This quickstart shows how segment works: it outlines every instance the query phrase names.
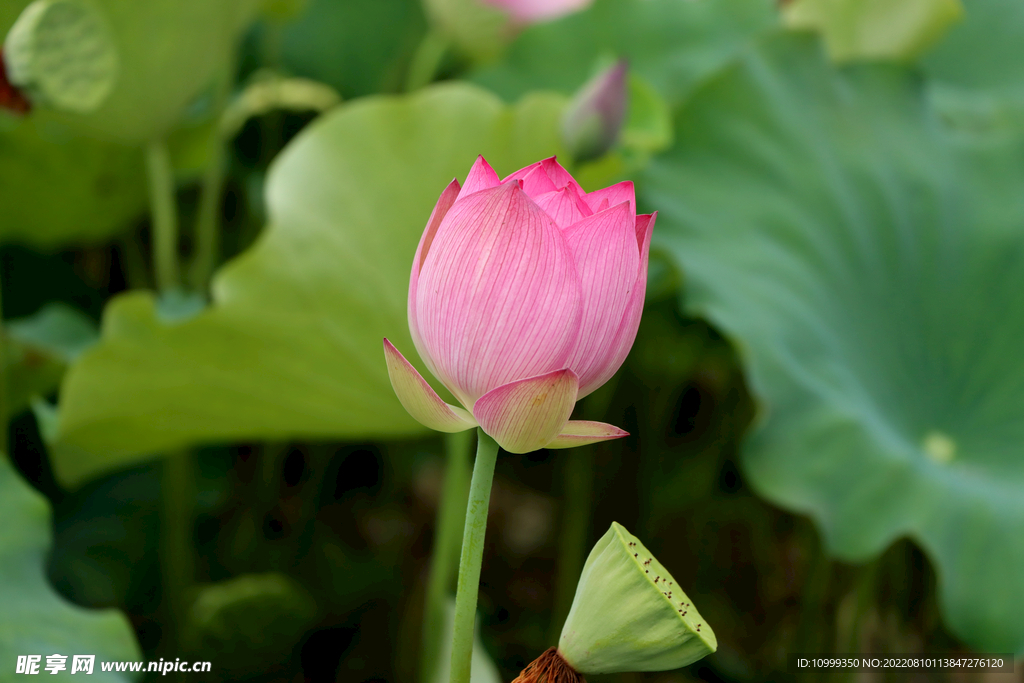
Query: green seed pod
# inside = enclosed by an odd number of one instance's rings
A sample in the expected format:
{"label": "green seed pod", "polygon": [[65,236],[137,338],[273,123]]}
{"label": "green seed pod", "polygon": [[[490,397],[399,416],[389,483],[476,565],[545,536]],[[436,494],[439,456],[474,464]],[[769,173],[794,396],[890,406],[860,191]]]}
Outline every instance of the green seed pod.
{"label": "green seed pod", "polygon": [[21,14],[9,32],[4,45],[4,56],[10,81],[24,91],[35,104],[42,104],[56,109],[78,113],[88,113],[99,107],[110,93],[117,79],[119,61],[112,35],[102,13],[87,0],[35,0]]}
{"label": "green seed pod", "polygon": [[717,640],[712,630],[671,575],[635,537],[615,522],[593,549],[583,569],[571,610],[561,633],[558,652],[571,667],[581,674],[661,671],[679,668],[694,662],[717,649]]}

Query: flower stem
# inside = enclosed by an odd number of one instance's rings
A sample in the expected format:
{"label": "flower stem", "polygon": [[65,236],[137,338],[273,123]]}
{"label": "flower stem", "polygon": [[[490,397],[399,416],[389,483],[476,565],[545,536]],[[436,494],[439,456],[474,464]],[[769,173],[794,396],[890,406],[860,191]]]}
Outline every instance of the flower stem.
{"label": "flower stem", "polygon": [[178,645],[177,638],[180,634],[187,608],[186,600],[188,591],[194,579],[193,540],[195,483],[192,458],[193,454],[187,450],[169,453],[164,461],[162,486],[163,490],[164,513],[162,539],[162,562],[165,605],[173,626],[171,630],[171,650]]}
{"label": "flower stem", "polygon": [[191,285],[196,291],[205,292],[208,287],[219,257],[220,243],[220,232],[219,215],[224,183],[224,170],[225,163],[224,142],[221,138],[219,129],[215,129],[211,134],[208,164],[204,172],[196,225],[196,248],[191,275]]}
{"label": "flower stem", "polygon": [[[0,284],[0,463],[11,456],[9,449],[10,399],[8,369],[8,346],[5,327],[3,323],[2,304],[2,284]],[[0,279],[2,279],[2,268],[0,268]]]}
{"label": "flower stem", "polygon": [[437,669],[446,617],[446,602],[459,558],[461,542],[460,532],[464,527],[471,467],[470,460],[470,451],[472,444],[472,431],[467,431],[445,435],[446,464],[443,487],[435,525],[435,537],[429,572],[422,628],[422,648],[420,666],[420,683],[432,683]]}
{"label": "flower stem", "polygon": [[491,488],[498,450],[497,442],[478,428],[477,454],[471,481],[461,553],[452,644],[450,683],[470,683],[475,618]]}
{"label": "flower stem", "polygon": [[407,75],[405,87],[406,92],[412,92],[430,84],[434,79],[448,49],[450,40],[435,30],[428,30],[421,41],[414,54]]}
{"label": "flower stem", "polygon": [[565,489],[555,589],[554,609],[550,623],[549,642],[557,643],[565,620],[569,613],[575,594],[576,587],[584,564],[591,511],[593,480],[594,453],[591,447],[568,449],[565,453],[566,460],[563,475]]}
{"label": "flower stem", "polygon": [[173,170],[166,144],[161,140],[155,140],[147,146],[146,155],[152,218],[152,239],[154,254],[154,268],[156,284],[161,293],[177,288],[180,282],[178,251],[178,227]]}

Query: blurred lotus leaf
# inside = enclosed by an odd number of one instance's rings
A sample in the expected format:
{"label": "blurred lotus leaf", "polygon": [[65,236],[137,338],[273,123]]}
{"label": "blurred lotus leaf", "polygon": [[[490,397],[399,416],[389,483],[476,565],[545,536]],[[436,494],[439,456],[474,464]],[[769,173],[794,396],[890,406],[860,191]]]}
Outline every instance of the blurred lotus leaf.
{"label": "blurred lotus leaf", "polygon": [[515,29],[504,12],[487,4],[482,0],[423,0],[424,7],[431,21],[439,32],[455,43],[462,50],[474,58],[482,60],[494,59],[513,38]]}
{"label": "blurred lotus leaf", "polygon": [[[97,137],[127,143],[144,143],[164,135],[175,125],[188,105],[206,90],[229,69],[238,38],[257,10],[258,0],[148,0],[144,2],[131,2],[123,0],[92,0],[92,5],[101,13],[109,27],[120,58],[120,66],[116,85],[99,107],[87,114],[68,114],[62,119],[82,131]],[[23,0],[15,0],[0,19],[7,19],[10,8],[20,11],[30,3]]]}
{"label": "blurred lotus leaf", "polygon": [[195,443],[250,439],[403,437],[424,432],[397,402],[389,381],[380,345],[386,335],[403,349],[413,349],[406,314],[409,267],[427,216],[445,184],[467,170],[480,152],[503,174],[559,151],[558,126],[565,99],[554,95],[531,96],[512,108],[473,86],[453,84],[431,88],[412,96],[366,98],[337,108],[301,133],[274,163],[266,183],[271,225],[256,245],[223,268],[214,282],[212,305],[195,317],[174,325],[160,321],[152,293],[134,292],[113,299],[105,312],[100,343],[84,354],[64,378],[58,423],[50,425],[55,471],[70,485],[170,448]]}
{"label": "blurred lotus leaf", "polygon": [[200,589],[187,615],[183,639],[184,649],[198,657],[215,660],[219,676],[230,679],[258,673],[266,673],[269,667],[287,660],[316,619],[317,606],[301,586],[282,573],[241,575]]}
{"label": "blurred lotus leaf", "polygon": [[631,72],[644,78],[673,106],[677,105],[697,83],[727,62],[758,33],[777,23],[775,3],[770,0],[596,0],[589,9],[549,23],[535,25],[525,30],[509,48],[504,58],[496,64],[481,68],[473,79],[512,101],[535,89],[551,89],[569,95],[593,75],[595,63],[616,58],[626,58]]}
{"label": "blurred lotus leaf", "polygon": [[[26,484],[6,460],[6,456],[0,453],[0,517],[4,522],[0,527],[0,633],[0,660],[6,664],[2,680],[13,680],[15,663],[20,654],[87,653],[97,655],[92,680],[124,683],[137,677],[128,674],[101,671],[99,661],[122,660],[139,660],[140,656],[131,627],[123,615],[112,610],[86,610],[68,602],[50,587],[44,573],[44,564],[51,542],[49,505],[43,497]],[[41,672],[46,663],[44,658],[39,666]]]}
{"label": "blurred lotus leaf", "polygon": [[309,0],[300,13],[292,20],[276,29],[266,24],[259,26],[256,35],[266,45],[276,45],[280,55],[266,55],[265,60],[272,64],[276,62],[291,75],[309,78],[331,86],[347,99],[382,92],[394,92],[400,89],[410,59],[425,30],[426,22],[418,0]]}
{"label": "blurred lotus leaf", "polygon": [[11,83],[28,93],[33,103],[71,112],[88,113],[96,109],[110,93],[116,81],[119,65],[117,50],[103,14],[88,0],[34,0],[21,14],[4,40],[4,61]]}
{"label": "blurred lotus leaf", "polygon": [[7,321],[4,326],[5,342],[4,360],[7,372],[9,411],[14,414],[28,407],[33,397],[47,394],[57,388],[66,367],[78,354],[97,339],[97,332],[94,324],[84,314],[63,304],[55,303],[47,306],[29,318]]}
{"label": "blurred lotus leaf", "polygon": [[909,59],[917,56],[944,34],[961,17],[963,10],[960,0],[795,0],[786,5],[783,15],[786,24],[794,28],[816,29],[822,33],[830,55],[834,60],[841,61],[872,59]]}
{"label": "blurred lotus leaf", "polygon": [[687,307],[711,320],[738,345],[761,409],[758,427],[745,444],[745,470],[755,490],[772,501],[815,518],[833,555],[848,561],[867,561],[899,537],[914,538],[936,564],[941,609],[952,632],[980,651],[1024,653],[1024,429],[1024,206],[1024,141],[1005,149],[963,143],[940,126],[914,73],[889,65],[836,70],[822,58],[818,42],[807,36],[779,35],[702,88],[676,120],[676,144],[646,174],[646,204],[661,211],[656,239],[676,257],[687,273]]}
{"label": "blurred lotus leaf", "polygon": [[0,241],[23,243],[45,249],[53,249],[71,243],[88,243],[101,241],[130,224],[131,220],[143,213],[147,204],[145,180],[141,153],[136,149],[90,139],[74,133],[66,125],[53,121],[54,113],[37,111],[29,117],[6,128],[0,126],[0,220]]}
{"label": "blurred lotus leaf", "polygon": [[963,21],[951,29],[948,34],[923,60],[924,71],[931,77],[932,92],[945,121],[957,129],[975,133],[1002,133],[1009,131],[1014,135],[1024,130],[1024,71],[1020,67],[1024,59],[1024,3],[999,0],[972,0],[966,4]]}

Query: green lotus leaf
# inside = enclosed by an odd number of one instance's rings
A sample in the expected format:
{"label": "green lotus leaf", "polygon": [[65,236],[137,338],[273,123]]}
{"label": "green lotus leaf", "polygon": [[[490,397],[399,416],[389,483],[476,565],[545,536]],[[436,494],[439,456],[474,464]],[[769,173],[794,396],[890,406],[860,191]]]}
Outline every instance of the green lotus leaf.
{"label": "green lotus leaf", "polygon": [[784,13],[785,22],[789,27],[816,29],[822,33],[831,57],[838,61],[873,59],[909,59],[917,56],[929,47],[960,19],[964,8],[959,0],[814,0],[795,0],[786,6]]}
{"label": "green lotus leaf", "polygon": [[[248,24],[257,9],[257,0],[148,0],[141,2],[126,0],[93,0],[92,4],[108,25],[119,57],[119,68],[115,86],[99,107],[87,114],[68,114],[62,117],[64,121],[93,136],[128,143],[144,143],[166,134],[180,118],[187,105],[208,90],[229,66],[241,32]],[[30,4],[25,0],[14,0],[13,7],[4,8],[0,19],[14,21],[13,8],[19,12]]]}
{"label": "green lotus leaf", "polygon": [[0,517],[4,522],[0,529],[0,629],[0,682],[21,680],[25,677],[15,673],[18,656],[41,655],[40,672],[45,675],[46,656],[54,654],[67,655],[66,669],[60,676],[70,676],[73,654],[96,654],[92,680],[124,683],[135,678],[129,674],[101,671],[100,662],[134,660],[141,658],[131,627],[123,615],[113,610],[87,610],[71,604],[56,593],[46,581],[44,566],[51,542],[49,505],[44,498],[25,483],[0,453]]}
{"label": "green lotus leaf", "polygon": [[302,132],[274,163],[266,184],[271,224],[255,246],[226,266],[215,279],[212,305],[194,317],[173,324],[160,319],[153,294],[136,291],[114,299],[105,311],[100,343],[85,352],[67,374],[61,390],[59,419],[46,430],[53,440],[56,472],[68,484],[164,450],[194,443],[252,439],[402,437],[424,432],[393,396],[380,342],[387,335],[409,358],[416,358],[405,315],[409,269],[422,229],[441,191],[453,177],[463,178],[480,152],[503,174],[560,151],[558,126],[565,99],[554,95],[533,96],[510,108],[489,93],[461,83],[427,89],[413,96],[365,98],[337,108]]}
{"label": "green lotus leaf", "polygon": [[1019,40],[1024,31],[1024,3],[999,0],[972,0],[965,4],[964,19],[923,59],[922,66],[931,79],[932,94],[945,120],[958,130],[981,133],[1000,133],[1007,131],[1017,134],[1024,130],[1024,72],[1018,67],[1024,60],[1024,41]]}
{"label": "green lotus leaf", "polygon": [[531,90],[550,89],[569,95],[586,82],[599,62],[621,57],[627,59],[631,70],[653,85],[672,106],[677,105],[697,83],[729,60],[757,34],[778,23],[773,1],[763,0],[596,0],[589,9],[550,23],[539,24],[526,29],[511,46],[502,61],[477,71],[473,79],[512,101]]}
{"label": "green lotus leaf", "polygon": [[28,93],[35,104],[78,113],[88,113],[96,109],[109,94],[116,81],[119,67],[117,50],[104,16],[89,0],[35,0],[22,13],[8,34],[4,43],[4,61],[11,83]]}
{"label": "green lotus leaf", "polygon": [[988,652],[1024,652],[1024,377],[1024,221],[1022,144],[1008,152],[955,139],[939,123],[915,75],[892,65],[838,69],[829,65],[812,36],[779,35],[767,41],[699,91],[676,121],[676,145],[646,173],[645,204],[661,211],[656,238],[687,271],[688,308],[709,318],[738,345],[761,408],[756,429],[744,446],[744,466],[751,483],[766,499],[814,517],[832,554],[847,561],[867,561],[899,537],[913,538],[937,566],[941,610],[951,630],[966,642]]}
{"label": "green lotus leaf", "polygon": [[101,241],[128,225],[145,210],[147,203],[142,155],[138,150],[115,144],[93,140],[71,131],[66,125],[56,122],[52,113],[37,111],[25,120],[0,127],[0,241],[23,243],[45,249],[52,249],[71,243],[88,243]]}
{"label": "green lotus leaf", "polygon": [[[382,92],[396,92],[403,83],[411,56],[424,32],[426,22],[419,2],[415,0],[311,0],[293,20],[280,26],[280,63],[289,73],[313,79],[331,85],[346,99]],[[260,31],[274,30],[261,25]]]}
{"label": "green lotus leaf", "polygon": [[95,326],[84,314],[63,304],[55,303],[46,306],[34,315],[26,318],[6,322],[3,331],[5,337],[4,360],[7,372],[9,411],[15,413],[27,408],[34,397],[47,394],[57,388],[67,365],[82,351],[96,340]]}

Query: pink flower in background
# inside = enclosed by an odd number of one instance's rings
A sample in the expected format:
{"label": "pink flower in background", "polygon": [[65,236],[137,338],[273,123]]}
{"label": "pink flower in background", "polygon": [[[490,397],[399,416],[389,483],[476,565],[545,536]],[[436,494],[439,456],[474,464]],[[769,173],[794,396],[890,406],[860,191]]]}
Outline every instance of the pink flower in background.
{"label": "pink flower in background", "polygon": [[422,424],[438,431],[455,432],[479,426],[509,452],[522,453],[542,448],[564,448],[624,436],[626,432],[605,423],[569,420],[575,402],[604,384],[619,369],[635,339],[645,297],[649,245],[656,215],[636,215],[633,184],[627,181],[587,194],[554,158],[532,164],[501,180],[480,156],[462,186],[454,180],[440,197],[428,221],[413,262],[408,299],[409,325],[417,350],[431,372],[451,391],[462,407],[446,404],[386,338],[384,344],[391,382],[403,406]]}
{"label": "pink flower in background", "polygon": [[496,7],[504,11],[519,23],[529,24],[552,20],[581,10],[589,6],[593,0],[481,0],[486,4]]}

